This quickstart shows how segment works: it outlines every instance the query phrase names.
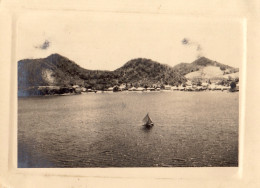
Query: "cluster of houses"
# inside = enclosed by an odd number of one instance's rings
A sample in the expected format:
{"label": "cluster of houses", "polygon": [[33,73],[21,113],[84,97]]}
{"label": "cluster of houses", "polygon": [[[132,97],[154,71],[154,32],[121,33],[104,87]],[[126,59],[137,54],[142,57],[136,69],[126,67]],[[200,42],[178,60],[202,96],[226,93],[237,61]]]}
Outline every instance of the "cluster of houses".
{"label": "cluster of houses", "polygon": [[[137,87],[126,85],[127,84],[116,85],[107,89],[103,91],[98,91],[94,89],[88,89],[84,87],[78,85],[74,85],[69,87],[51,86],[38,86],[38,88],[32,89],[33,93],[31,92],[30,96],[31,95],[51,95],[56,94],[60,95],[75,94],[79,94],[89,92],[109,92],[130,91],[162,91],[160,90],[167,91],[195,91],[216,90],[220,90],[222,91],[231,89],[231,86],[225,85],[221,85],[214,83],[202,83],[198,85],[197,84],[193,84],[191,83],[193,82],[189,81],[184,85],[175,86],[169,85],[161,85],[159,86],[155,84],[150,87]],[[237,83],[235,87],[236,88],[231,91],[239,91],[239,84]]]}
{"label": "cluster of houses", "polygon": [[[175,86],[169,85],[164,85],[160,87],[155,86],[155,85],[151,87],[129,87],[129,88],[124,84],[119,85],[121,86],[116,86],[110,87],[106,90],[109,91],[132,91],[158,91],[162,90],[171,91],[195,91],[214,90],[219,90],[223,91],[226,90],[230,90],[231,87],[226,85],[221,85],[214,83],[206,83],[206,82],[199,84],[201,85],[192,84],[191,81],[189,81],[184,85]],[[236,87],[236,91],[239,91],[239,86],[237,83]]]}
{"label": "cluster of houses", "polygon": [[119,86],[110,87],[106,90],[109,91],[127,91],[125,90],[130,91],[159,91],[162,89],[159,87],[135,87],[133,86],[128,88],[125,84],[123,84]]}
{"label": "cluster of houses", "polygon": [[167,86],[167,89],[169,90],[173,90],[190,91],[195,91],[212,90],[222,90],[220,91],[229,90],[230,88],[230,86],[216,85],[218,84],[212,83],[214,84],[203,83],[202,84],[198,86],[199,85],[187,84],[185,87],[182,85],[178,87],[179,86]]}

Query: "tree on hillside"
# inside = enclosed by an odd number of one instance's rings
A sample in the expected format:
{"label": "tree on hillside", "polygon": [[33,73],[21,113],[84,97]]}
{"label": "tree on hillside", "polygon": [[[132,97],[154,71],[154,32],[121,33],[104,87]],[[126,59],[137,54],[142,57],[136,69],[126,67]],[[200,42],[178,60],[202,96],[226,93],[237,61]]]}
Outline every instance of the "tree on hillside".
{"label": "tree on hillside", "polygon": [[199,79],[196,84],[197,86],[201,86],[202,84],[202,83]]}
{"label": "tree on hillside", "polygon": [[230,91],[233,92],[235,91],[236,87],[236,82],[232,81],[230,84]]}
{"label": "tree on hillside", "polygon": [[116,85],[113,89],[113,92],[118,92],[119,91],[119,87],[117,86]]}
{"label": "tree on hillside", "polygon": [[232,90],[233,89],[236,87],[236,83],[235,82],[231,82],[230,86]]}

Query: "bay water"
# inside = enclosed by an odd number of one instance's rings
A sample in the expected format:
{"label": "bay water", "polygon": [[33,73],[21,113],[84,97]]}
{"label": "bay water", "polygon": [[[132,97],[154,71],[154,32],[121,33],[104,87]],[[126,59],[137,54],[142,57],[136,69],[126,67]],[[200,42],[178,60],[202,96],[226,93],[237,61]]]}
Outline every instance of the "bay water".
{"label": "bay water", "polygon": [[[47,96],[18,98],[18,167],[22,168],[89,167],[198,167],[221,166],[238,166],[239,92],[233,93],[217,91],[193,92],[172,91],[166,92],[129,92],[107,93],[88,93],[80,95],[62,96]],[[154,127],[150,129],[145,129],[142,120],[147,112],[154,123]]]}

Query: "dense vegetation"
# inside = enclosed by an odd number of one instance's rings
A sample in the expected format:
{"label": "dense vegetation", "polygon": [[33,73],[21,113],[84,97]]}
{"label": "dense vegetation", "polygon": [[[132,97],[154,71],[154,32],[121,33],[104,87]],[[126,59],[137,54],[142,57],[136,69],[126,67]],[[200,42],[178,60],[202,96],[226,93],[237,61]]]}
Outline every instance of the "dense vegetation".
{"label": "dense vegetation", "polygon": [[222,64],[204,57],[202,57],[196,60],[191,63],[181,63],[173,67],[174,70],[178,71],[181,75],[185,75],[191,72],[197,71],[200,70],[201,67],[210,66],[215,66],[221,68],[219,69],[225,72],[226,70],[229,73],[234,73],[239,71],[239,69],[238,68],[234,68],[230,66]]}
{"label": "dense vegetation", "polygon": [[[152,84],[156,84],[160,85],[169,83],[172,84],[179,84],[185,82],[186,80],[184,76],[175,71],[169,66],[160,64],[151,60],[139,58],[130,61],[120,68],[114,71],[88,70],[80,67],[74,62],[58,54],[52,54],[46,58],[38,59],[26,59],[18,62],[18,88],[22,89],[34,86],[43,86],[47,85],[65,86],[78,85],[86,87],[86,88],[105,89],[112,86],[126,83],[135,86],[151,86]],[[44,73],[46,70],[50,72],[52,82],[45,77]]]}
{"label": "dense vegetation", "polygon": [[[49,86],[47,85],[65,86],[78,85],[87,87],[91,87],[101,85],[109,82],[112,84],[116,82],[114,74],[110,71],[88,70],[83,68],[79,66],[74,62],[58,54],[52,54],[46,58],[38,59],[28,59],[22,60],[18,62],[18,88],[22,89],[23,88],[27,88],[33,86]],[[51,79],[53,79],[53,82],[49,82],[51,81],[45,77],[44,73],[46,70],[51,72]]]}
{"label": "dense vegetation", "polygon": [[136,87],[140,86],[145,87],[145,86],[149,86],[149,87],[155,84],[159,86],[165,84],[178,85],[186,82],[186,78],[177,71],[173,70],[173,68],[167,65],[164,65],[149,59],[139,58],[128,61],[125,65],[118,69],[114,71],[117,76],[118,74],[118,79],[119,83],[130,83]]}
{"label": "dense vegetation", "polygon": [[166,84],[179,85],[187,81],[185,77],[186,74],[200,69],[200,67],[210,65],[219,67],[223,71],[227,70],[230,72],[237,72],[238,69],[210,60],[204,57],[198,59],[192,63],[182,63],[172,67],[158,63],[149,59],[141,58],[134,59],[129,61],[121,67],[113,71],[88,70],[81,67],[69,59],[58,54],[53,54],[45,58],[37,59],[26,59],[18,61],[18,90],[25,90],[29,88],[40,86],[52,86],[69,87],[73,85],[77,85],[98,90],[103,90],[115,85],[125,84],[130,87],[132,86],[139,87],[139,86],[146,87],[150,87],[155,85],[160,86]]}

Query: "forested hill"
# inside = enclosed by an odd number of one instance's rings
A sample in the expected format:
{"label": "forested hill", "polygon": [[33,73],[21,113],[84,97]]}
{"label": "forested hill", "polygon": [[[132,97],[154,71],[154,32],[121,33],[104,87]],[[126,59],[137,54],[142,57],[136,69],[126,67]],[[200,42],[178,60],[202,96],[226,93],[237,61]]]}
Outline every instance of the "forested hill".
{"label": "forested hill", "polygon": [[106,78],[110,80],[113,75],[111,71],[88,70],[81,67],[74,62],[65,57],[58,54],[53,54],[45,58],[37,59],[26,59],[18,61],[18,88],[25,88],[33,86],[48,86],[53,85],[58,86],[79,85],[83,85],[88,83],[91,84],[95,84],[102,81],[106,81]]}
{"label": "forested hill", "polygon": [[113,71],[89,70],[81,67],[69,59],[58,54],[53,54],[45,58],[37,59],[26,59],[18,61],[18,89],[25,89],[29,87],[40,86],[64,86],[79,85],[88,88],[92,88],[100,90],[116,85],[127,83],[136,86],[150,86],[154,84],[161,85],[165,84],[178,85],[186,82],[190,73],[197,72],[208,66],[214,67],[223,72],[223,76],[228,69],[228,74],[238,72],[238,69],[210,60],[204,57],[198,59],[191,63],[182,63],[172,67],[154,61],[150,59],[140,58],[130,60],[121,67]]}
{"label": "forested hill", "polygon": [[180,63],[173,67],[174,70],[179,72],[182,75],[186,75],[186,74],[200,70],[200,69],[205,67],[210,66],[218,67],[221,71],[224,71],[229,70],[231,74],[232,73],[238,72],[239,70],[240,69],[236,68],[223,64],[217,62],[209,59],[205,57],[202,57],[196,60],[191,63]]}
{"label": "forested hill", "polygon": [[186,78],[177,71],[176,71],[171,67],[167,65],[161,64],[150,59],[140,58],[136,58],[138,59],[133,59],[127,62],[126,64],[119,68],[114,71],[117,76],[118,74],[119,82],[124,83],[132,83],[136,85],[140,84],[138,85],[145,86],[150,86],[153,84],[170,84],[174,85],[179,84],[186,82]]}
{"label": "forested hill", "polygon": [[45,58],[37,59],[26,59],[18,61],[18,88],[21,89],[27,88],[33,86],[46,86],[53,85],[58,86],[81,85],[88,88],[103,89],[110,87],[117,84],[128,83],[137,86],[142,86],[156,84],[163,84],[168,83],[175,84],[185,82],[186,78],[170,67],[153,61],[149,59],[138,58],[130,61],[120,68],[114,71],[87,70],[81,67],[69,59],[58,54],[53,54]]}
{"label": "forested hill", "polygon": [[214,61],[204,57],[202,57],[198,59],[191,63],[181,63],[173,67],[174,70],[178,72],[182,75],[185,75],[186,79],[190,80],[195,81],[195,80],[206,81],[210,80],[214,82],[220,82],[232,79],[238,79],[239,77],[239,69]]}

